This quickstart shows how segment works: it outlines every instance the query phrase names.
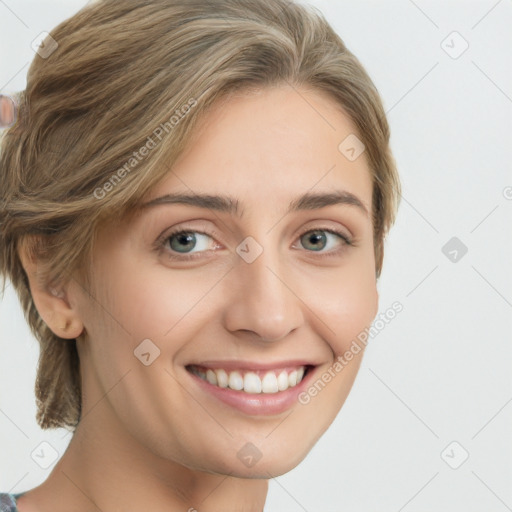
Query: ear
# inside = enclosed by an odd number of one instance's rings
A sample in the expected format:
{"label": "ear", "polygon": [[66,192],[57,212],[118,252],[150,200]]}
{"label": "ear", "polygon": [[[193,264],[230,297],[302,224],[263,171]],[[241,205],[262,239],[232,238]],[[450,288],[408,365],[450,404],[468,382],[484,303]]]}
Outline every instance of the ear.
{"label": "ear", "polygon": [[379,310],[380,297],[379,290],[378,288],[379,284],[378,280],[376,280],[376,292],[375,296],[374,313],[373,318],[375,319],[376,316]]}
{"label": "ear", "polygon": [[373,308],[373,318],[375,318],[379,310],[380,298],[379,287],[379,283],[380,271],[382,267],[383,255],[383,247],[382,245],[377,253],[376,263],[375,268],[375,299]]}
{"label": "ear", "polygon": [[84,326],[77,312],[69,303],[66,285],[58,290],[47,283],[41,283],[41,265],[30,250],[29,243],[25,243],[21,243],[18,250],[20,259],[28,279],[31,293],[34,303],[39,314],[43,320],[56,336],[67,339],[76,339],[84,331]]}
{"label": "ear", "polygon": [[376,257],[375,262],[376,274],[377,280],[380,276],[380,274],[382,270],[383,265],[384,253],[384,244],[383,239],[379,244],[379,245],[376,252]]}

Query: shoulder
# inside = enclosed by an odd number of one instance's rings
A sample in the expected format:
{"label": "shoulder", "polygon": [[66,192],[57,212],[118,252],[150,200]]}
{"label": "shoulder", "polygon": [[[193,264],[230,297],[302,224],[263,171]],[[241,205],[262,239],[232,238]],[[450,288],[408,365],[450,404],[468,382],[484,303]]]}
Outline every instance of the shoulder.
{"label": "shoulder", "polygon": [[18,512],[16,502],[18,497],[19,497],[24,493],[14,494],[4,493],[0,492],[0,512]]}

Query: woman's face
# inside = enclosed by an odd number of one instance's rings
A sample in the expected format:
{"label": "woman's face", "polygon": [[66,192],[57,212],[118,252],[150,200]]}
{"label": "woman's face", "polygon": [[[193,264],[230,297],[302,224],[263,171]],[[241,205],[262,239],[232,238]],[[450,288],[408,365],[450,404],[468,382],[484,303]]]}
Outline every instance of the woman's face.
{"label": "woman's face", "polygon": [[[147,205],[132,219],[100,231],[94,251],[92,297],[76,286],[74,298],[86,331],[78,343],[84,383],[84,400],[91,406],[104,397],[85,419],[102,423],[101,428],[112,431],[126,430],[147,452],[191,469],[243,477],[268,477],[286,473],[301,461],[334,419],[350,391],[361,361],[363,350],[339,371],[332,371],[338,357],[344,354],[358,334],[371,324],[378,306],[371,214],[372,182],[364,152],[356,159],[343,141],[356,130],[331,99],[323,94],[284,86],[235,97],[210,111],[188,147],[160,184],[146,198]],[[329,371],[336,376],[321,384],[309,401],[298,399]],[[197,197],[179,203],[180,195]],[[211,198],[201,206],[198,196]]]}

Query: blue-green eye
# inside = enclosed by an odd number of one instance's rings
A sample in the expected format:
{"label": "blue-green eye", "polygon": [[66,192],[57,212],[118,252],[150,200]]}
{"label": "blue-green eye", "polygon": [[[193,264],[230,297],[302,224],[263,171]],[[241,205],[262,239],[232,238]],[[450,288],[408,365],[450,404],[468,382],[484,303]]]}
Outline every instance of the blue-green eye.
{"label": "blue-green eye", "polygon": [[[158,244],[159,247],[164,249],[170,259],[181,260],[190,260],[201,257],[202,253],[212,250],[219,247],[215,242],[216,233],[209,234],[205,232],[179,229],[175,231],[167,234]],[[322,256],[338,256],[345,246],[353,245],[352,240],[343,232],[327,228],[318,228],[304,232],[299,238],[301,245],[310,252],[315,252]],[[332,237],[327,236],[327,234],[332,235]],[[331,243],[328,242],[331,237]]]}
{"label": "blue-green eye", "polygon": [[[338,238],[342,238],[346,244],[350,245],[350,240],[344,235],[334,230],[324,229],[309,230],[300,237],[302,246],[306,248],[311,249],[316,252],[325,249],[328,244],[328,236],[325,234],[331,234]],[[336,244],[336,241],[333,243]]]}
{"label": "blue-green eye", "polygon": [[195,249],[203,250],[208,250],[207,239],[212,237],[204,233],[189,231],[180,231],[170,235],[166,239],[166,241],[170,241],[170,246],[173,251],[188,254]]}

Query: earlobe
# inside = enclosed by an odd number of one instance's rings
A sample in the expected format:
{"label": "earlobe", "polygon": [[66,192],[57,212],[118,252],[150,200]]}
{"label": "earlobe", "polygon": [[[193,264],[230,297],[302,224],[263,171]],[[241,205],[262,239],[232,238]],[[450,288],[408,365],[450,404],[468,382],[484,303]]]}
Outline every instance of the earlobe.
{"label": "earlobe", "polygon": [[76,318],[69,318],[65,319],[58,332],[56,330],[54,326],[49,326],[55,334],[61,338],[70,339],[74,339],[78,338],[83,331],[83,323]]}
{"label": "earlobe", "polygon": [[54,286],[41,283],[40,274],[39,270],[40,266],[37,260],[29,251],[27,244],[22,244],[19,248],[19,256],[28,279],[31,293],[34,303],[39,314],[43,320],[56,336],[67,339],[75,339],[83,332],[84,326],[76,310],[70,305],[65,288],[58,289]]}

